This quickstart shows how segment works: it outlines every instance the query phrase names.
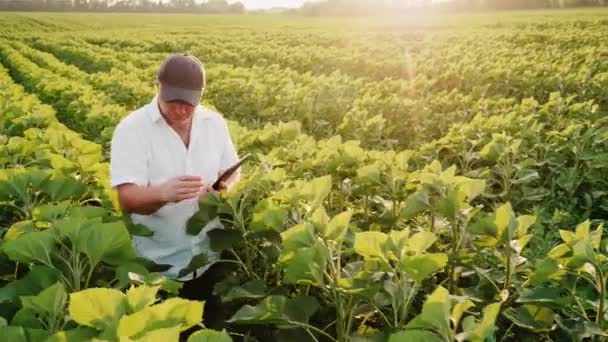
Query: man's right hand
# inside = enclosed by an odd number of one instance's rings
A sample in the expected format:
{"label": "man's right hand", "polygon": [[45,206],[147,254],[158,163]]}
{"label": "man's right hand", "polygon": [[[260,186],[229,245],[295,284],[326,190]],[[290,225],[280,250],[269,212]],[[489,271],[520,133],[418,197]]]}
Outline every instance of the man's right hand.
{"label": "man's right hand", "polygon": [[162,200],[168,203],[173,203],[188,199],[196,198],[199,197],[204,189],[204,184],[202,178],[198,176],[181,176],[170,180],[160,185],[160,191]]}

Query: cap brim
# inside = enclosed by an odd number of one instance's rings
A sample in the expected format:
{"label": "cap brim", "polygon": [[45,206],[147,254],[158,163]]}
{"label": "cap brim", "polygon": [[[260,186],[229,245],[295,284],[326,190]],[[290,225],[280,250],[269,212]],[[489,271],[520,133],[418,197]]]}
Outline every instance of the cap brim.
{"label": "cap brim", "polygon": [[200,102],[202,91],[181,88],[163,84],[161,88],[160,95],[161,99],[165,101],[169,101],[180,100],[184,101],[196,107]]}

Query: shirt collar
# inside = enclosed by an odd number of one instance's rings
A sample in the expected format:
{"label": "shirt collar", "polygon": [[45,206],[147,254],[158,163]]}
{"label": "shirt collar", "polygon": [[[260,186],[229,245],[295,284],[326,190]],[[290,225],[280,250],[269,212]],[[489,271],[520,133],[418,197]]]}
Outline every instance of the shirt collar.
{"label": "shirt collar", "polygon": [[[158,104],[158,95],[155,95],[151,102],[149,103],[149,107],[150,107],[148,112],[150,120],[154,123],[158,122],[163,118],[160,111]],[[195,115],[194,119],[199,118],[202,120],[206,120],[212,117],[211,112],[202,107],[203,106],[198,105],[195,111],[194,115]]]}

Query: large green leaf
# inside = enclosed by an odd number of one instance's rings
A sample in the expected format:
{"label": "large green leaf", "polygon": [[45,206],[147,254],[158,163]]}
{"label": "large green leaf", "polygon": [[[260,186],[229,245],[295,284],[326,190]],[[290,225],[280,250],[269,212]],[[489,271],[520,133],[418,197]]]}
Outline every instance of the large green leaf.
{"label": "large green leaf", "polygon": [[458,196],[457,192],[454,190],[449,190],[447,194],[438,201],[437,206],[437,212],[452,222],[455,222],[457,218],[458,212],[460,208]]}
{"label": "large green leaf", "polygon": [[278,231],[282,231],[284,226],[288,221],[288,213],[287,209],[274,205],[270,199],[259,201],[254,210],[249,228],[253,231],[261,231],[271,229]]}
{"label": "large green leaf", "polygon": [[[493,334],[496,329],[495,323],[499,313],[501,305],[500,303],[494,303],[487,306],[483,309],[481,320],[479,323],[472,324],[463,324],[465,332],[456,337],[459,340],[469,340],[473,342],[484,342]],[[472,317],[470,316],[466,318]]]}
{"label": "large green leaf", "polygon": [[307,184],[302,190],[303,193],[309,194],[310,198],[311,198],[310,211],[313,212],[319,207],[328,195],[331,190],[332,184],[332,180],[331,176],[327,175],[322,177],[316,178]]}
{"label": "large green leaf", "polygon": [[132,286],[127,290],[126,294],[127,302],[129,306],[131,312],[136,312],[140,310],[153,304],[156,300],[156,295],[161,286],[148,286],[144,285],[136,287]]}
{"label": "large green leaf", "polygon": [[207,252],[203,252],[199,254],[194,256],[193,257],[187,266],[183,269],[179,271],[178,276],[178,277],[182,277],[191,273],[207,265],[208,265],[209,261]]}
{"label": "large green leaf", "polygon": [[222,296],[222,301],[227,302],[233,301],[239,299],[257,299],[265,297],[268,290],[264,281],[260,279],[254,279],[240,286],[233,286],[228,290],[226,294]]}
{"label": "large green leaf", "polygon": [[84,342],[91,341],[98,333],[98,331],[92,328],[86,327],[77,327],[77,328],[69,330],[59,332],[49,338],[44,342]]}
{"label": "large green leaf", "polygon": [[21,221],[13,224],[6,232],[4,236],[4,240],[13,240],[25,233],[29,233],[38,231],[35,221],[31,220],[27,220],[25,221]]}
{"label": "large green leaf", "polygon": [[526,304],[515,308],[508,308],[503,314],[510,320],[517,325],[525,329],[531,330],[538,333],[550,331],[555,328],[554,320],[555,314],[551,309],[530,304]]}
{"label": "large green leaf", "polygon": [[388,342],[445,342],[446,340],[439,335],[431,331],[415,330],[406,330],[390,335]]}
{"label": "large green leaf", "polygon": [[112,330],[118,326],[118,321],[128,310],[128,305],[126,301],[126,296],[121,292],[117,290],[104,288],[92,288],[70,294],[69,312],[71,319],[81,325],[93,327],[103,331],[107,329]]}
{"label": "large green leaf", "polygon": [[179,341],[180,335],[180,326],[175,326],[177,327],[172,327],[156,329],[154,330],[148,331],[142,336],[136,339],[137,342],[146,342],[169,341]]}
{"label": "large green leaf", "polygon": [[23,307],[41,315],[44,315],[52,317],[56,317],[63,314],[67,301],[67,294],[63,285],[60,281],[42,291],[37,296],[24,296],[20,297]]}
{"label": "large green leaf", "polygon": [[297,250],[301,248],[313,246],[315,242],[314,229],[312,225],[304,223],[292,227],[285,231],[281,233],[282,244],[284,251],[293,251]]}
{"label": "large green leaf", "polygon": [[207,224],[218,217],[219,211],[222,204],[220,196],[214,192],[209,192],[200,199],[199,204],[199,210],[187,221],[186,230],[189,235],[198,235]]}
{"label": "large green leaf", "polygon": [[386,251],[387,249],[387,244],[388,236],[384,233],[372,231],[366,232],[360,232],[355,234],[354,246],[355,252],[364,257],[370,259],[377,258],[385,261],[386,263],[388,260]]}
{"label": "large green leaf", "polygon": [[425,189],[421,189],[416,192],[408,197],[402,210],[402,215],[405,219],[409,219],[413,218],[420,213],[426,210],[431,208],[429,192]]}
{"label": "large green leaf", "polygon": [[497,228],[497,237],[500,241],[500,239],[508,238],[510,240],[515,230],[517,222],[513,211],[510,203],[506,203],[497,209],[496,212],[495,224]]}
{"label": "large green leaf", "polygon": [[21,296],[35,295],[52,285],[59,280],[60,276],[59,273],[56,269],[46,266],[38,265],[34,265],[24,278],[11,282],[4,287],[0,289],[0,303],[15,301]]}
{"label": "large green leaf", "polygon": [[188,342],[232,342],[231,338],[225,330],[221,331],[222,332],[209,329],[205,329],[197,331],[188,338]]}
{"label": "large green leaf", "polygon": [[434,331],[440,336],[442,340],[447,341],[450,336],[450,329],[449,325],[450,313],[449,311],[450,307],[449,292],[443,287],[439,286],[427,299],[424,303],[421,313],[406,325],[406,330],[423,330]]}
{"label": "large green leaf", "polygon": [[405,247],[408,253],[416,255],[426,252],[427,249],[433,245],[438,238],[432,232],[423,231],[415,234],[410,237],[405,243]]}
{"label": "large green leaf", "polygon": [[427,254],[417,255],[405,258],[401,265],[401,269],[410,277],[415,280],[419,285],[424,280],[432,274],[444,268],[448,260],[447,254],[440,253],[442,254]]}
{"label": "large green leaf", "polygon": [[328,258],[328,252],[326,247],[317,241],[312,247],[302,248],[293,253],[287,261],[287,265],[285,271],[285,279],[289,282],[296,284],[312,284],[318,286],[322,286],[324,283],[324,274],[327,266]]}
{"label": "large green leaf", "polygon": [[143,334],[147,331],[164,328],[171,328],[177,326],[183,331],[201,322],[203,311],[203,302],[197,301],[193,301],[180,298],[170,298],[159,304],[147,307],[142,310],[120,318],[118,326],[117,335],[120,336],[132,337],[138,335]]}
{"label": "large green leaf", "polygon": [[0,326],[0,335],[5,341],[16,342],[32,342],[43,341],[51,335],[46,331],[42,329],[34,329],[26,328],[18,326]]}
{"label": "large green leaf", "polygon": [[47,194],[48,193],[52,201],[57,202],[65,200],[72,199],[78,200],[85,194],[87,190],[87,186],[83,183],[76,180],[72,178],[64,177],[60,177],[58,176],[51,179],[45,183],[44,190]]}
{"label": "large green leaf", "polygon": [[352,215],[352,211],[347,211],[333,217],[322,229],[321,234],[325,239],[338,241],[342,241],[346,234]]}
{"label": "large green leaf", "polygon": [[315,298],[310,296],[301,295],[292,300],[288,299],[283,296],[271,296],[264,298],[264,300],[255,306],[247,305],[244,306],[232,316],[228,322],[232,323],[251,324],[287,324],[290,322],[307,322],[313,314],[319,309],[319,304]]}
{"label": "large green leaf", "polygon": [[213,229],[207,232],[209,239],[210,248],[214,251],[219,252],[230,249],[234,248],[237,244],[243,241],[243,236],[241,232],[235,229],[229,229],[219,228],[217,229]]}
{"label": "large green leaf", "polygon": [[228,322],[232,323],[251,324],[282,324],[287,322],[288,318],[285,314],[285,308],[288,302],[287,298],[283,296],[268,296],[261,302],[255,306],[247,305],[244,306],[233,315]]}
{"label": "large green leaf", "polygon": [[118,221],[116,222],[90,225],[82,228],[76,240],[76,246],[78,250],[88,256],[91,265],[96,266],[101,260],[112,265],[118,265],[136,258],[136,254],[133,248],[130,236],[123,222]]}
{"label": "large green leaf", "polygon": [[25,263],[37,263],[49,266],[52,266],[51,256],[56,248],[56,240],[55,231],[51,229],[48,229],[43,231],[37,232],[25,233],[13,240],[5,241],[2,245],[2,251],[13,261]]}

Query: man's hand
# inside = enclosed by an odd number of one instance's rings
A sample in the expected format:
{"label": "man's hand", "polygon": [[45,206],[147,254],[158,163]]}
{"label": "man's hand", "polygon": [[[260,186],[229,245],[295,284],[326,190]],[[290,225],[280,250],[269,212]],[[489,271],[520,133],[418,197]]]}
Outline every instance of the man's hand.
{"label": "man's hand", "polygon": [[160,185],[160,191],[162,200],[168,203],[173,203],[188,199],[197,198],[204,192],[204,184],[201,177],[197,176],[181,176],[170,180]]}
{"label": "man's hand", "polygon": [[[219,185],[218,191],[222,191],[229,190],[235,184],[240,180],[240,170],[238,170],[232,174],[229,178],[225,180],[220,182]],[[220,177],[226,170],[227,169],[223,169],[218,172],[218,177]]]}

